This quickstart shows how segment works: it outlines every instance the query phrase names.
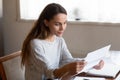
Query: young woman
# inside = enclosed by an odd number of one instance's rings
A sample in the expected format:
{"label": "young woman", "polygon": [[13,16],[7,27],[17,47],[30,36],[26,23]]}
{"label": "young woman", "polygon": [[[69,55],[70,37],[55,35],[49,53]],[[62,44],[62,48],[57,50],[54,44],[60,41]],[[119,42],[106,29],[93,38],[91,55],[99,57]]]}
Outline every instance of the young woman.
{"label": "young woman", "polygon": [[[46,6],[42,12],[39,18],[36,22],[34,26],[24,41],[22,49],[22,65],[26,66],[25,67],[25,80],[45,80],[50,79],[54,80],[56,79],[69,80],[73,78],[74,76],[75,75],[83,69],[86,63],[87,62],[81,61],[83,60],[73,58],[70,53],[66,45],[65,41],[62,37],[63,34],[67,26],[67,13],[65,9],[60,5],[55,3],[51,3]],[[103,66],[103,61],[101,61],[99,65],[94,66],[94,68],[99,69]]]}

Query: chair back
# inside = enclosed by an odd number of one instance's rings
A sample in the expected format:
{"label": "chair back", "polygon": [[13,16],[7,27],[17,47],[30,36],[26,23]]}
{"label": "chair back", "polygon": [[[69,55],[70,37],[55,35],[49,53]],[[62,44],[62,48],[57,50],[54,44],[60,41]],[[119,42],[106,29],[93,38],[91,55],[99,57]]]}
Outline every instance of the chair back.
{"label": "chair back", "polygon": [[0,57],[0,75],[2,79],[3,80],[25,80],[24,77],[24,66],[22,69],[21,64],[21,58],[20,54],[21,56],[21,51],[18,51],[4,56],[2,57]]}

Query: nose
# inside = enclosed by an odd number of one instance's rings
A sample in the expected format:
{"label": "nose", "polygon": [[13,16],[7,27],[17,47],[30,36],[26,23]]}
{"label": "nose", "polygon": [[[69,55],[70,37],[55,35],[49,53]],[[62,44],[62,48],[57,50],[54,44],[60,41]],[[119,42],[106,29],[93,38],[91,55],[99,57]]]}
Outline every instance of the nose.
{"label": "nose", "polygon": [[60,30],[65,30],[66,26],[65,24],[64,24],[60,26]]}

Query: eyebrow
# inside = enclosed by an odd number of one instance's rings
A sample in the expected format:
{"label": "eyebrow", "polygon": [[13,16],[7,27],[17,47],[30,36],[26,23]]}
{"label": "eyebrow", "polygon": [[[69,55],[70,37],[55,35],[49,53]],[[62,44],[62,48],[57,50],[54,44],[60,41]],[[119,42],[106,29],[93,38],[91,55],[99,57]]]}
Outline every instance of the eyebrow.
{"label": "eyebrow", "polygon": [[[56,22],[54,23],[62,23],[60,22],[54,21]],[[64,23],[66,23],[68,21],[66,20]]]}

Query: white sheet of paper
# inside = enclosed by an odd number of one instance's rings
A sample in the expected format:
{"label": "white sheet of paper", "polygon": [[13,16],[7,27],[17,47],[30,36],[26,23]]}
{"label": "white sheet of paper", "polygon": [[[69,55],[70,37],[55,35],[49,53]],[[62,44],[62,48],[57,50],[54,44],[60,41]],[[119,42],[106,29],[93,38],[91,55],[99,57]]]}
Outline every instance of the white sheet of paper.
{"label": "white sheet of paper", "polygon": [[92,69],[87,72],[89,74],[99,75],[104,76],[108,76],[115,77],[117,73],[118,73],[120,69],[120,65],[115,64],[111,62],[110,58],[106,59],[104,59],[104,67],[101,69],[100,70]]}
{"label": "white sheet of paper", "polygon": [[112,45],[109,45],[104,47],[89,53],[88,54],[85,58],[84,60],[88,63],[87,64],[84,68],[80,73],[82,72],[86,72],[92,68],[94,66],[98,64],[100,60],[101,60],[105,57],[108,57],[109,55],[109,50],[111,46]]}
{"label": "white sheet of paper", "polygon": [[104,57],[108,57],[109,55],[109,50],[111,46],[112,45],[109,45],[104,47],[89,53],[88,54],[85,58],[85,61],[90,62],[98,60]]}

